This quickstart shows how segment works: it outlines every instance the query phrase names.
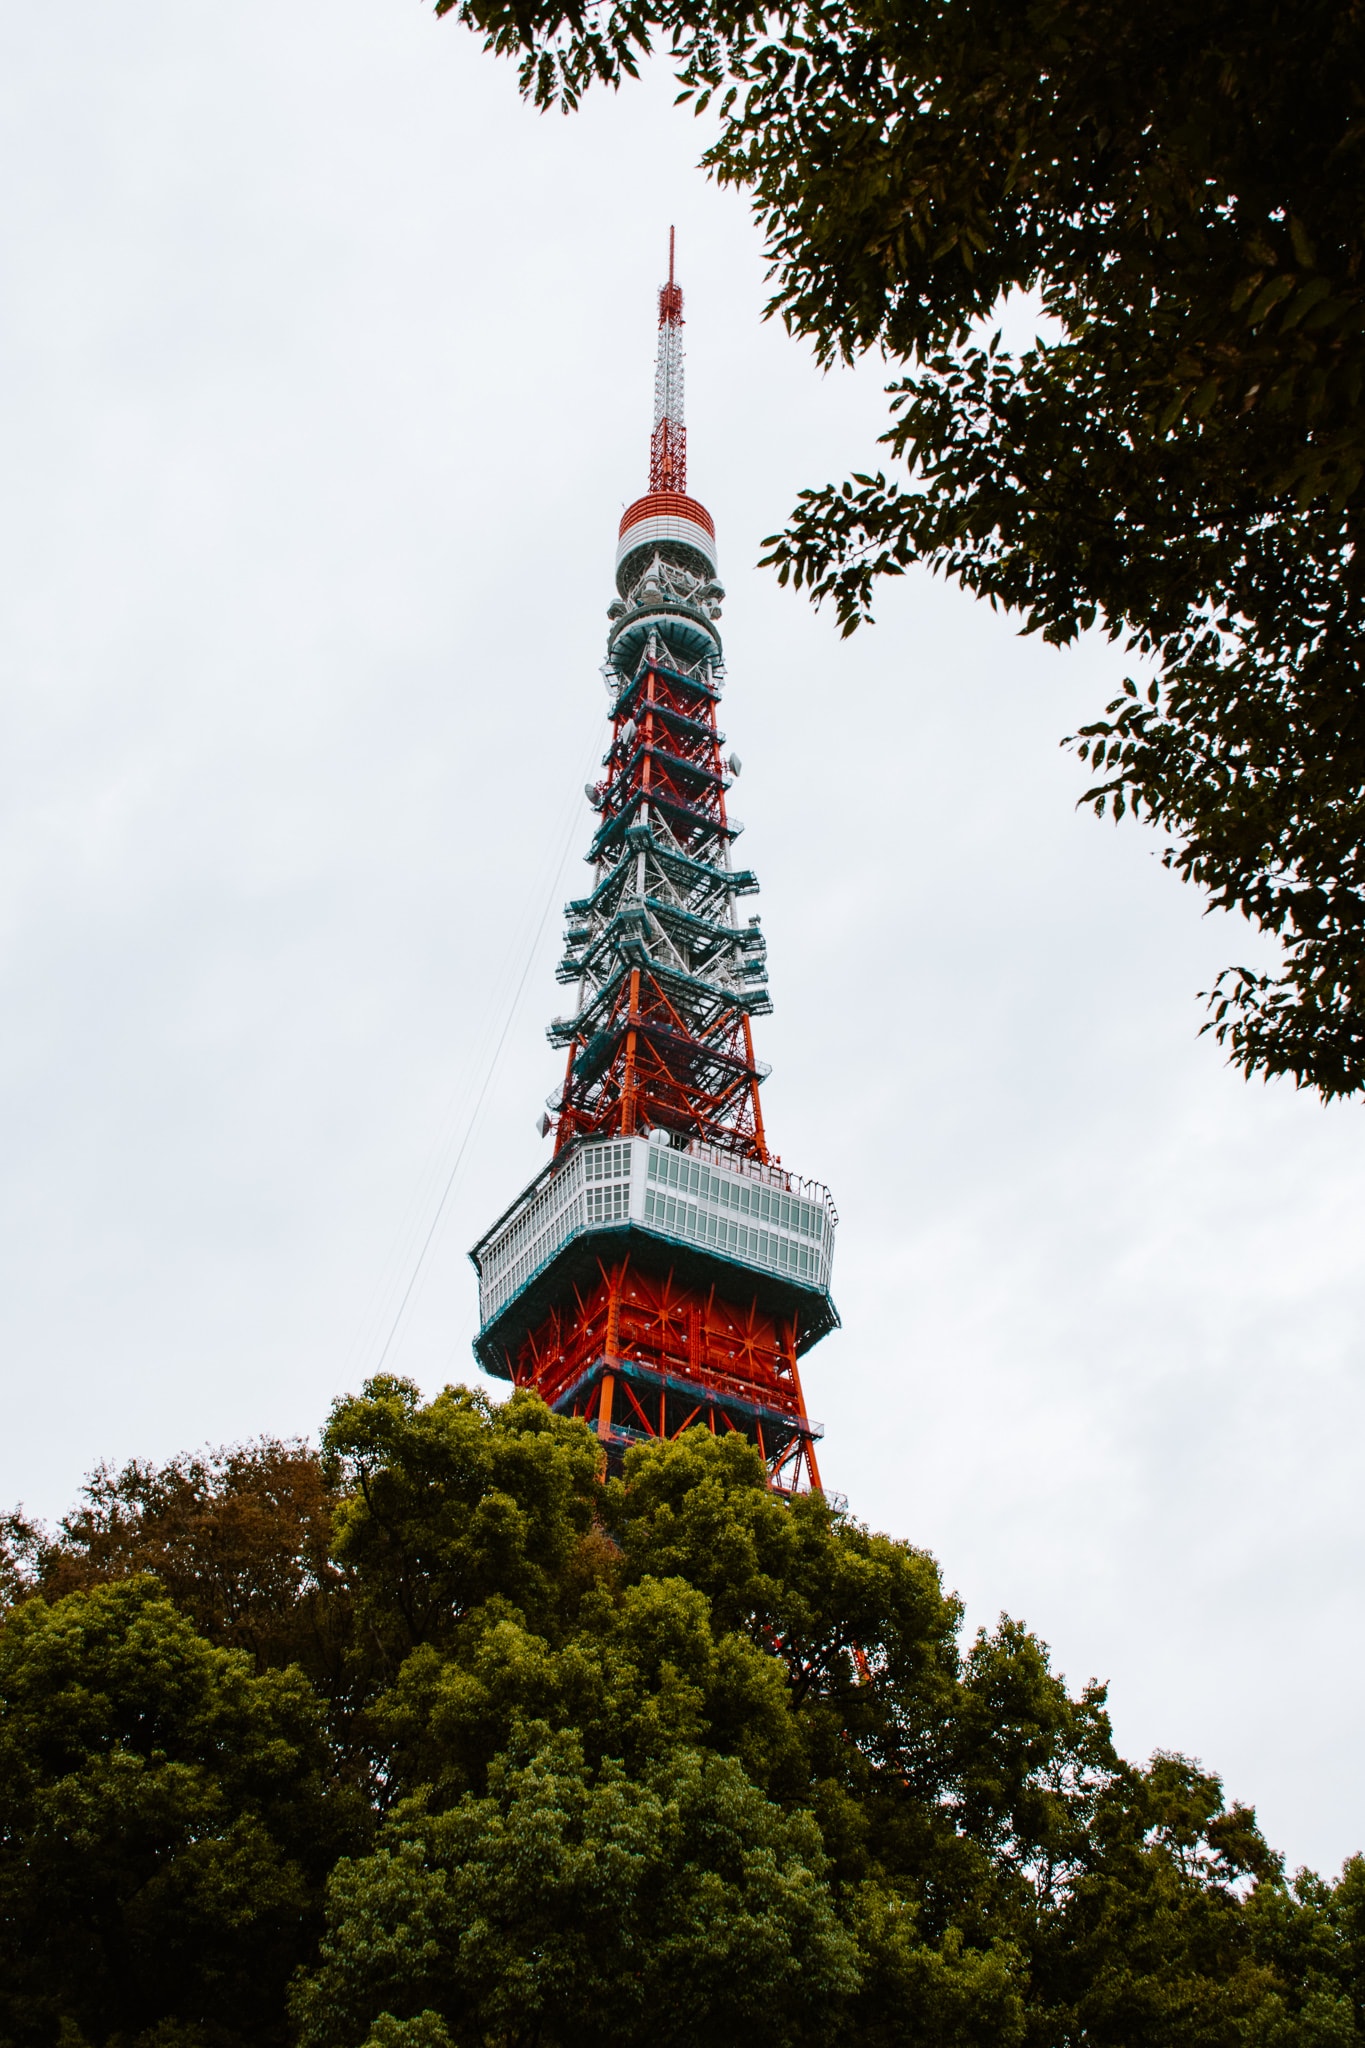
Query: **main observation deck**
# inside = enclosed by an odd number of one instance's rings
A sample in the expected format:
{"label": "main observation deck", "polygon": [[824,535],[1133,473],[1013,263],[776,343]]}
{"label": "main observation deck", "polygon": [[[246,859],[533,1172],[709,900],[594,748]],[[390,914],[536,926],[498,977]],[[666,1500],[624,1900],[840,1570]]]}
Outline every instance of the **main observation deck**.
{"label": "main observation deck", "polygon": [[827,1189],[781,1169],[695,1143],[680,1151],[660,1129],[646,1136],[581,1142],[537,1176],[469,1253],[479,1275],[481,1328],[474,1349],[487,1372],[509,1378],[509,1358],[550,1301],[562,1295],[567,1267],[591,1272],[605,1254],[643,1256],[654,1266],[664,1257],[684,1278],[694,1265],[714,1278],[718,1258],[743,1270],[754,1298],[773,1313],[795,1321],[797,1351],[802,1353],[840,1321],[829,1292],[837,1213]]}

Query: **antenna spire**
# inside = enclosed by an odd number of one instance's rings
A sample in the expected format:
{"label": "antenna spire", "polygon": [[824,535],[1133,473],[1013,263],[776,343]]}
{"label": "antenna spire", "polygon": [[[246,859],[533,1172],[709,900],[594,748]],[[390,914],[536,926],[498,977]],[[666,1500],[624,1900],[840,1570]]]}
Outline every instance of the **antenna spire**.
{"label": "antenna spire", "polygon": [[654,428],[651,442],[649,491],[686,493],[686,430],[684,416],[683,350],[682,346],[683,292],[675,280],[675,229],[670,226],[668,283],[659,290],[659,332],[656,371]]}

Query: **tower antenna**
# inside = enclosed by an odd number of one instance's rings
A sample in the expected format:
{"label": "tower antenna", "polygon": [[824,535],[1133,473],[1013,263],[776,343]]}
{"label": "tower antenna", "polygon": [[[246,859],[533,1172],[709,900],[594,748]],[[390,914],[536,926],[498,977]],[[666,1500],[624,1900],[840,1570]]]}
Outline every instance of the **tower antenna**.
{"label": "tower antenna", "polygon": [[683,291],[675,280],[675,229],[670,226],[668,282],[659,290],[659,331],[656,364],[654,425],[650,451],[649,492],[674,492],[685,495],[687,478],[682,336],[683,318]]}

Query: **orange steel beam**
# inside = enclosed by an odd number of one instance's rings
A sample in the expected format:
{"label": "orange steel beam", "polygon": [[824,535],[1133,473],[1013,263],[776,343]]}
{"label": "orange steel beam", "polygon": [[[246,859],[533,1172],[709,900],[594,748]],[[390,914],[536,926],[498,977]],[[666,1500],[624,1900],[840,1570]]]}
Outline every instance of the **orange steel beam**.
{"label": "orange steel beam", "polygon": [[624,1071],[621,1087],[621,1130],[624,1135],[633,1135],[636,1128],[637,1099],[636,1052],[639,1005],[640,970],[633,968],[630,980],[630,1027],[627,1035]]}
{"label": "orange steel beam", "polygon": [[[602,1362],[601,1384],[586,1404],[591,1419],[595,1400],[597,1432],[603,1439],[611,1434],[619,1385],[642,1430],[652,1438],[676,1437],[705,1411],[713,1434],[718,1411],[724,1430],[750,1435],[776,1485],[790,1467],[794,1483],[821,1484],[796,1361],[794,1320],[777,1323],[752,1301],[729,1301],[719,1296],[715,1283],[702,1290],[679,1281],[675,1273],[641,1272],[628,1257],[600,1268],[598,1280],[577,1292],[576,1313],[553,1310],[525,1341],[517,1362],[516,1383],[534,1387],[552,1406],[580,1376]],[[770,1450],[761,1418],[745,1414],[741,1422],[725,1411],[727,1399],[758,1404],[795,1437],[780,1450]],[[670,1431],[665,1375],[681,1377],[706,1393]],[[613,1369],[619,1361],[660,1375],[656,1420],[628,1378]]]}
{"label": "orange steel beam", "polygon": [[753,1047],[750,1017],[746,1013],[741,1020],[747,1063],[751,1071],[749,1084],[755,1140],[759,1159],[766,1164],[769,1157],[765,1135]]}

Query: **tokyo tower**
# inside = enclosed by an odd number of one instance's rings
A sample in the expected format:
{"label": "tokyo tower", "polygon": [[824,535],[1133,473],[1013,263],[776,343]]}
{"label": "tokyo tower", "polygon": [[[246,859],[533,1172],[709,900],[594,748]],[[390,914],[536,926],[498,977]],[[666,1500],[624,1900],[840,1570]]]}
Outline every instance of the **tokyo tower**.
{"label": "tokyo tower", "polygon": [[556,976],[574,995],[548,1035],[566,1057],[564,1080],[541,1124],[554,1156],[472,1249],[481,1295],[476,1357],[488,1372],[537,1391],[554,1410],[588,1420],[614,1468],[629,1445],[698,1427],[743,1434],[761,1453],[773,1488],[785,1492],[821,1487],[814,1444],[822,1431],[807,1416],[797,1361],[839,1321],[829,1291],[836,1213],[826,1188],[787,1171],[768,1149],[751,1020],[771,1011],[760,919],[738,911],[759,885],[731,856],[741,829],[726,798],[740,765],[716,722],[724,682],[715,537],[711,515],[687,493],[682,347],[683,305],[670,236],[669,280],[661,289],[649,489],[621,517],[605,671],[612,741],[586,798],[597,816],[588,853],[592,885],[567,907],[566,950]]}

